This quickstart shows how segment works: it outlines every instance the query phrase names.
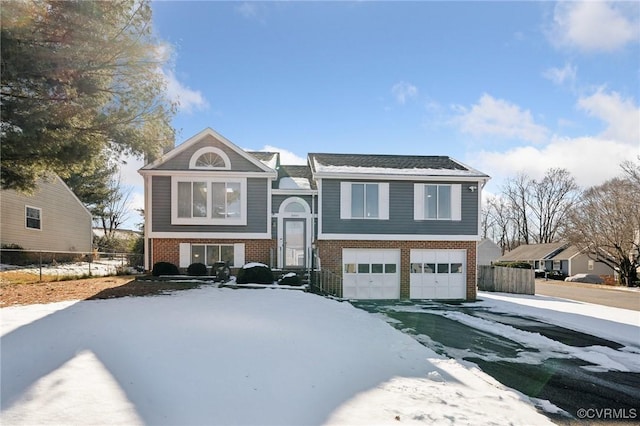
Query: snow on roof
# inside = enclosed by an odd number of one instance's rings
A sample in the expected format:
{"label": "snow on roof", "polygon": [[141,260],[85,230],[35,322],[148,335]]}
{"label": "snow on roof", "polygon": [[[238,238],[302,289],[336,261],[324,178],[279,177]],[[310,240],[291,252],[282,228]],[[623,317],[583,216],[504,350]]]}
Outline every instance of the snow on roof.
{"label": "snow on roof", "polygon": [[279,186],[278,184],[279,189],[311,189],[311,185],[310,181],[306,178],[298,177],[284,177],[279,180]]}
{"label": "snow on roof", "polygon": [[327,166],[315,161],[315,168],[316,172],[327,173],[362,174],[376,174],[399,175],[413,175],[436,176],[485,176],[481,173],[474,170],[462,170],[442,169],[420,168],[403,169],[393,168],[369,167],[347,166]]}

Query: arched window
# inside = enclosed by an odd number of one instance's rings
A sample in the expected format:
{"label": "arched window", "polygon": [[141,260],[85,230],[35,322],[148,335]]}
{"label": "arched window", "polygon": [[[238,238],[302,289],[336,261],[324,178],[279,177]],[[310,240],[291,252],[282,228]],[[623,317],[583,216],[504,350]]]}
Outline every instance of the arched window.
{"label": "arched window", "polygon": [[285,212],[294,213],[304,213],[306,210],[304,206],[300,203],[296,201],[292,202],[290,202],[286,205],[284,210]]}
{"label": "arched window", "polygon": [[194,169],[230,169],[230,162],[228,156],[220,149],[213,147],[205,147],[196,151],[192,156],[190,160],[189,168]]}
{"label": "arched window", "polygon": [[299,197],[289,197],[281,203],[279,209],[279,213],[289,217],[287,214],[292,214],[298,216],[301,214],[310,214],[311,210],[307,202],[303,199]]}

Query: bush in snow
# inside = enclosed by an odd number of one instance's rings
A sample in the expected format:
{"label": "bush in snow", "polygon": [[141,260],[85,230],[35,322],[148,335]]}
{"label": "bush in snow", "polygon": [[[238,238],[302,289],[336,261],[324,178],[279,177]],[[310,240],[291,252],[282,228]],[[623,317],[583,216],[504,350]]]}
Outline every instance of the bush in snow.
{"label": "bush in snow", "polygon": [[259,263],[248,263],[239,270],[237,275],[236,282],[239,284],[247,284],[251,283],[256,284],[273,284],[274,280],[273,274],[270,268],[266,265]]}
{"label": "bush in snow", "polygon": [[206,265],[202,263],[193,263],[188,266],[187,271],[187,275],[192,276],[205,276],[209,273],[208,272]]}
{"label": "bush in snow", "polygon": [[177,266],[171,263],[167,262],[158,262],[153,265],[152,274],[153,276],[170,275],[178,275],[180,274],[179,270]]}
{"label": "bush in snow", "polygon": [[282,285],[298,286],[301,285],[301,278],[294,272],[290,272],[288,273],[283,275],[278,281],[279,284]]}

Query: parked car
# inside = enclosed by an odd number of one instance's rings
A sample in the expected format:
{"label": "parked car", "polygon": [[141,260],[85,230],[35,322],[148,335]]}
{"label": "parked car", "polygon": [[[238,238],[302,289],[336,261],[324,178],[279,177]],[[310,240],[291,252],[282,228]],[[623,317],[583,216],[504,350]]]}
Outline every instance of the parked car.
{"label": "parked car", "polygon": [[578,282],[596,284],[601,284],[605,282],[600,276],[593,274],[588,274],[580,273],[582,274],[577,274],[570,277],[565,278],[565,281],[570,282]]}
{"label": "parked car", "polygon": [[547,272],[545,269],[536,269],[535,268],[534,273],[535,278],[543,278],[546,276]]}
{"label": "parked car", "polygon": [[569,276],[562,271],[556,270],[553,271],[550,271],[547,276],[548,276],[549,279],[557,280],[561,280],[562,281]]}

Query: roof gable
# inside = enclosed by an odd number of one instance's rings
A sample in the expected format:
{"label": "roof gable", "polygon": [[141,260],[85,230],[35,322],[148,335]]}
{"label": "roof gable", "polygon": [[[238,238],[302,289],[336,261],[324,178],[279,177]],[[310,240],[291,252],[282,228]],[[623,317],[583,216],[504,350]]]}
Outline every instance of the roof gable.
{"label": "roof gable", "polygon": [[185,141],[153,162],[144,166],[140,170],[141,173],[153,170],[189,170],[188,166],[185,166],[192,154],[204,146],[219,146],[224,148],[228,153],[233,153],[235,158],[241,158],[246,164],[250,164],[252,170],[241,170],[244,171],[259,171],[269,173],[275,176],[275,170],[265,164],[257,158],[239,147],[221,135],[210,128],[207,128]]}

